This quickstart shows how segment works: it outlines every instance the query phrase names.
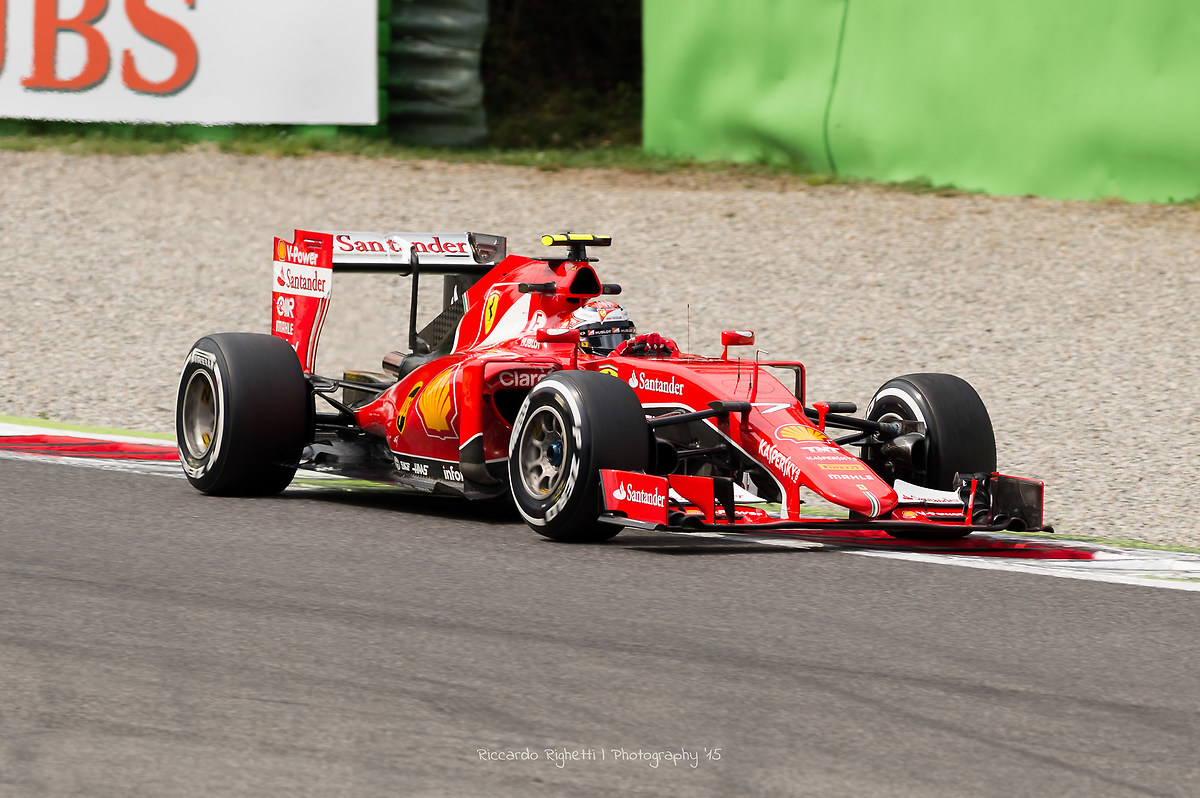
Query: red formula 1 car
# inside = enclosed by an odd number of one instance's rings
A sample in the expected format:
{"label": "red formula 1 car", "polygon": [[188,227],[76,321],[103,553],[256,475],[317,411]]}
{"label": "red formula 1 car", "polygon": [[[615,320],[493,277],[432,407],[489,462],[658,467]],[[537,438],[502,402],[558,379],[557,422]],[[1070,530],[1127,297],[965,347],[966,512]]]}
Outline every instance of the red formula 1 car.
{"label": "red formula 1 car", "polygon": [[[982,530],[1043,529],[1041,482],[998,474],[991,419],[977,393],[964,380],[945,374],[912,374],[889,380],[877,391],[862,418],[850,402],[805,402],[805,370],[801,362],[730,357],[728,348],[754,344],[751,331],[725,331],[720,358],[686,354],[660,335],[638,336],[619,306],[602,298],[620,293],[620,286],[602,283],[585,248],[610,245],[608,237],[572,234],[543,236],[551,255],[535,258],[506,254],[506,238],[480,234],[334,234],[297,230],[293,241],[275,239],[272,335],[229,333],[201,337],[187,356],[178,391],[177,436],[184,471],[195,488],[211,494],[271,494],[285,489],[298,467],[475,499],[510,494],[522,517],[539,533],[561,541],[601,542],[628,526],[646,529],[796,535],[875,528],[897,537],[952,538]],[[409,351],[386,354],[381,371],[351,371],[336,379],[314,374],[315,355],[336,272],[395,272],[412,278]],[[421,329],[416,326],[418,287],[432,275],[442,275],[443,310]]]}

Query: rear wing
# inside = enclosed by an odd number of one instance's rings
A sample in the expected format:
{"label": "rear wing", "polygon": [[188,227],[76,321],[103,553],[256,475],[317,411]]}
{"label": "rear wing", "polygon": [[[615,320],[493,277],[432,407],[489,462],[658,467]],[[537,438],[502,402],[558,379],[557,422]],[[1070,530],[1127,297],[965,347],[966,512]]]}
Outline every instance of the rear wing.
{"label": "rear wing", "polygon": [[[456,326],[465,309],[464,292],[506,256],[506,237],[475,233],[405,233],[321,232],[296,229],[292,241],[274,238],[274,273],[271,333],[286,340],[295,350],[305,373],[314,373],[317,345],[331,296],[333,272],[388,273],[412,276],[412,295],[409,326],[410,348],[426,345],[425,332],[442,334],[446,328]],[[415,325],[419,273],[445,274],[444,311],[418,335]]]}
{"label": "rear wing", "polygon": [[419,263],[419,271],[426,273],[483,275],[506,256],[506,237],[470,232],[459,234],[435,233],[399,233],[383,234],[359,232],[329,233],[332,238],[332,263],[335,271],[361,272],[377,272],[410,274],[414,263]]}

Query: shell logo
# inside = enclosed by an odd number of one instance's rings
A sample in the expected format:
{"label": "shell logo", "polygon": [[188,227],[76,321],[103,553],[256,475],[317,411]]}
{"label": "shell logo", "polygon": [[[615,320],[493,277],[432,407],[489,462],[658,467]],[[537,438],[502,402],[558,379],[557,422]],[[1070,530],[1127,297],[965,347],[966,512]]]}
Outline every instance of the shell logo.
{"label": "shell logo", "polygon": [[859,463],[821,463],[818,468],[827,471],[866,471],[867,467]]}
{"label": "shell logo", "polygon": [[458,435],[455,429],[456,413],[452,377],[457,368],[453,366],[445,370],[427,384],[416,400],[416,408],[428,435],[439,438],[450,438]]}
{"label": "shell logo", "polygon": [[276,259],[281,261],[286,260],[286,249],[284,241],[278,241],[277,246],[276,255]]}
{"label": "shell logo", "polygon": [[407,415],[417,395],[420,391],[424,384],[423,381],[418,381],[410,390],[402,404],[396,419],[396,427],[398,432],[403,434],[405,430]]}
{"label": "shell logo", "polygon": [[827,442],[830,440],[826,434],[815,428],[799,424],[791,424],[778,428],[775,432],[775,436],[781,440],[788,440],[798,442],[812,441]]}
{"label": "shell logo", "polygon": [[500,297],[498,292],[494,291],[487,296],[483,310],[483,333],[486,335],[490,333],[495,324]]}

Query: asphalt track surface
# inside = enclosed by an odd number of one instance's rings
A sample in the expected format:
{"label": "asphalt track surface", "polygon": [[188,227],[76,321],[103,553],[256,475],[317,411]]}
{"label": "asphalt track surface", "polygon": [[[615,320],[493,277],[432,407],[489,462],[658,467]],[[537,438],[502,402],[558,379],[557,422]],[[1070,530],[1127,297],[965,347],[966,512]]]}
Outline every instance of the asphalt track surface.
{"label": "asphalt track surface", "polygon": [[[216,499],[197,494],[184,480],[0,459],[0,796],[451,795],[1191,796],[1200,793],[1200,627],[1193,593],[802,550],[627,533],[598,548],[561,545],[534,536],[507,507],[378,494],[293,493],[270,499]],[[547,748],[596,759],[548,759]],[[528,750],[536,761],[495,759]]]}

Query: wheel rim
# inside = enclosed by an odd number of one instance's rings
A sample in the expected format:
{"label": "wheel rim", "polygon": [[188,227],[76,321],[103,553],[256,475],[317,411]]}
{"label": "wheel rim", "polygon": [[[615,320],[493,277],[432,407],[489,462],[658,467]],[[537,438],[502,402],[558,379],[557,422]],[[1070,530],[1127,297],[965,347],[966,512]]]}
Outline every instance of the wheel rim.
{"label": "wheel rim", "polygon": [[189,454],[194,458],[201,459],[208,453],[214,441],[217,424],[217,412],[214,386],[208,373],[202,369],[198,369],[191,375],[184,393],[182,421],[184,441]]}
{"label": "wheel rim", "polygon": [[551,494],[560,486],[563,476],[562,466],[564,459],[566,444],[564,432],[565,426],[562,417],[556,409],[551,407],[543,407],[535,411],[526,424],[522,437],[519,455],[520,477],[526,492],[533,497],[541,498]]}

